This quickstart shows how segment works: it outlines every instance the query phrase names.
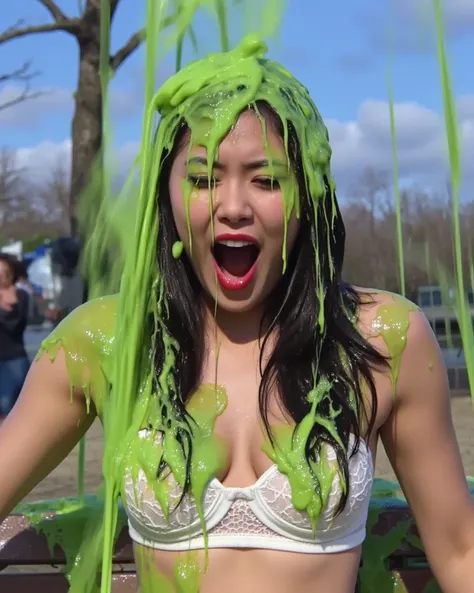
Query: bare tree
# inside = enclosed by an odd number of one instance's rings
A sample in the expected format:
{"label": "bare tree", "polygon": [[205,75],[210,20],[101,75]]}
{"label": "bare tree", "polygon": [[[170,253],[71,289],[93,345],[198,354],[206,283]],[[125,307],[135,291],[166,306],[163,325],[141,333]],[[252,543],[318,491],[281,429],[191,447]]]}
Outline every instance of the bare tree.
{"label": "bare tree", "polygon": [[65,164],[61,158],[55,164],[46,182],[39,189],[39,195],[47,206],[47,215],[49,223],[54,223],[61,230],[61,234],[70,234],[70,223],[71,219],[70,204],[70,177]]}
{"label": "bare tree", "polygon": [[0,151],[0,226],[2,239],[27,240],[39,235],[55,237],[69,233],[69,176],[64,163],[58,161],[53,168],[47,180],[41,185],[33,183],[25,168],[19,166],[17,160],[15,152],[5,148]]}
{"label": "bare tree", "polygon": [[[79,53],[79,73],[78,84],[75,96],[75,107],[72,125],[72,158],[70,196],[71,232],[77,232],[76,208],[81,193],[89,181],[93,163],[101,148],[103,127],[102,122],[102,97],[100,77],[100,0],[86,0],[80,8],[80,14],[76,17],[69,17],[58,7],[54,0],[38,0],[48,12],[52,22],[36,25],[27,25],[21,20],[0,34],[0,44],[22,37],[40,33],[63,32],[73,37],[78,45]],[[112,71],[116,71],[139,46],[144,38],[144,31],[140,30],[133,33],[123,46],[110,56],[109,64]],[[110,17],[112,21],[121,0],[110,0]]]}
{"label": "bare tree", "polygon": [[22,193],[22,189],[23,175],[24,171],[17,166],[16,156],[15,152],[3,147],[0,151],[0,203],[1,207],[0,214],[0,223],[7,216],[9,207],[12,201],[17,200]]}
{"label": "bare tree", "polygon": [[[344,277],[351,283],[396,291],[400,290],[396,257],[395,212],[389,185],[383,185],[384,174],[377,171],[366,171],[354,187],[349,200],[342,208],[347,231],[347,241],[344,268]],[[452,229],[452,212],[449,188],[443,188],[439,195],[413,186],[401,191],[402,230],[404,247],[406,293],[411,298],[416,298],[420,286],[440,283],[439,269],[453,270]],[[466,281],[470,287],[470,263],[472,258],[474,219],[474,207],[472,202],[461,204],[461,230],[463,246],[464,274]]]}
{"label": "bare tree", "polygon": [[14,227],[20,219],[28,220],[28,203],[29,189],[25,174],[25,170],[18,166],[15,152],[3,147],[0,152],[0,226],[2,230],[2,236],[8,238],[16,238]]}
{"label": "bare tree", "polygon": [[[384,233],[380,233],[380,220],[389,215],[393,210],[393,206],[390,202],[390,196],[388,176],[386,172],[368,167],[363,171],[356,181],[350,197],[352,207],[347,214],[353,219],[349,227],[353,227],[353,232],[348,233],[348,251],[354,266],[362,266],[364,278],[368,275],[379,285],[388,282],[392,275],[391,265],[389,269],[383,262],[382,252],[392,251],[393,247],[392,232],[388,236]],[[354,260],[355,253],[360,253],[362,259]],[[364,245],[357,245],[362,240]]]}
{"label": "bare tree", "polygon": [[43,94],[41,91],[32,91],[30,87],[31,81],[37,76],[37,72],[32,71],[30,62],[26,62],[20,67],[5,74],[0,74],[0,92],[8,83],[20,87],[11,98],[9,97],[0,102],[0,111],[7,109],[25,101],[33,99]]}

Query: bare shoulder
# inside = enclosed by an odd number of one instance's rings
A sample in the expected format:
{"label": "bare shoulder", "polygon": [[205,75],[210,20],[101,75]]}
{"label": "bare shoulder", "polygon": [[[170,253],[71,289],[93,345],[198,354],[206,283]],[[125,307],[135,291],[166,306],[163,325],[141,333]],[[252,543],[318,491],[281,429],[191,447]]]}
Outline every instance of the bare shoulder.
{"label": "bare shoulder", "polygon": [[48,357],[53,363],[58,354],[65,358],[71,388],[79,388],[91,393],[99,415],[102,408],[102,400],[106,383],[110,383],[112,368],[112,355],[114,346],[118,299],[118,295],[112,295],[89,301],[72,311],[51,333],[42,343],[36,360]]}
{"label": "bare shoulder", "polygon": [[[424,316],[417,305],[408,299],[395,293],[373,289],[354,287],[360,299],[360,307],[357,318],[360,330],[369,338],[380,337],[386,344],[388,350],[397,350],[406,344],[407,339],[413,324],[417,327]],[[396,352],[384,352],[390,355]]]}
{"label": "bare shoulder", "polygon": [[65,347],[72,343],[80,344],[84,347],[90,348],[97,354],[108,355],[114,339],[118,296],[112,295],[92,300],[80,306],[71,312],[51,333],[43,342],[41,346],[41,352],[52,352],[60,346]]}
{"label": "bare shoulder", "polygon": [[0,477],[3,481],[0,490],[0,521],[28,492],[63,460],[86,432],[97,415],[103,420],[105,404],[109,392],[111,356],[113,351],[117,305],[117,297],[107,297],[89,302],[75,310],[57,326],[43,343],[36,359],[32,364],[19,398],[8,418],[0,427]]}
{"label": "bare shoulder", "polygon": [[358,321],[361,332],[376,345],[379,351],[389,357],[392,371],[392,378],[396,384],[400,374],[406,377],[407,372],[411,375],[417,368],[419,373],[421,368],[428,369],[433,366],[433,360],[439,361],[440,355],[437,341],[425,316],[417,305],[411,301],[397,294],[378,290],[355,287],[361,301]]}

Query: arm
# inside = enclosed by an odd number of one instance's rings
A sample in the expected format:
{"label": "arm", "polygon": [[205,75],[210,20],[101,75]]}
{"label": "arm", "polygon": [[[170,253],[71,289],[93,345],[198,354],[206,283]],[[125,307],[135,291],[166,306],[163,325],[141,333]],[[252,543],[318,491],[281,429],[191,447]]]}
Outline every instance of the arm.
{"label": "arm", "polygon": [[25,326],[28,318],[28,311],[29,297],[24,291],[17,290],[17,298],[16,302],[12,303],[11,308],[8,309],[0,307],[0,324],[6,331],[11,332],[15,331],[20,326]]}
{"label": "arm", "polygon": [[[16,504],[65,458],[91,425],[97,413],[101,415],[103,400],[108,388],[107,370],[109,373],[115,323],[115,300],[111,297],[92,301],[72,312],[43,343],[41,356],[32,365],[19,398],[12,411],[0,428],[0,522]],[[83,389],[85,385],[91,389],[92,401],[89,410]],[[77,386],[71,396],[71,383]]]}
{"label": "arm", "polygon": [[66,457],[90,426],[95,416],[93,412],[87,413],[85,398],[80,391],[76,390],[71,398],[69,380],[64,353],[59,351],[53,364],[46,355],[33,363],[18,401],[0,429],[0,521],[45,477]]}
{"label": "arm", "polygon": [[451,416],[449,387],[446,372],[439,347],[426,319],[420,312],[411,312],[410,325],[407,335],[407,344],[401,360],[396,399],[391,415],[381,431],[382,439],[393,467],[398,477],[414,515],[430,564],[437,579],[445,593],[474,593],[474,505],[470,497]]}

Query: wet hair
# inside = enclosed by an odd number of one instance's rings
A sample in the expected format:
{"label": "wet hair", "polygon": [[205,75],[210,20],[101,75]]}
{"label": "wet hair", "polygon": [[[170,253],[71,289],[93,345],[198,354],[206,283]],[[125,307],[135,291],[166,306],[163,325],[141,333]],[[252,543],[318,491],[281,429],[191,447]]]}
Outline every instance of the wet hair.
{"label": "wet hair", "polygon": [[[288,121],[288,155],[299,185],[300,203],[300,230],[288,259],[288,267],[267,300],[261,327],[259,410],[268,434],[272,440],[268,417],[269,394],[275,389],[281,408],[286,416],[297,424],[310,412],[311,404],[308,395],[320,378],[327,378],[332,383],[330,398],[322,401],[317,413],[334,423],[344,449],[323,425],[315,423],[304,453],[308,462],[316,460],[324,442],[335,448],[342,477],[349,486],[348,451],[350,434],[355,435],[357,444],[360,438],[367,438],[373,429],[377,411],[377,400],[373,374],[374,369],[386,365],[387,361],[359,332],[355,323],[362,298],[356,290],[342,280],[345,240],[345,229],[340,210],[329,180],[325,178],[325,194],[317,204],[309,198],[304,176],[300,142],[293,126]],[[172,212],[169,191],[169,176],[175,157],[186,141],[188,126],[183,120],[178,128],[172,150],[164,151],[158,189],[159,203],[159,228],[157,248],[158,267],[163,279],[168,312],[163,321],[166,331],[179,344],[173,373],[179,398],[175,412],[180,419],[186,419],[185,404],[200,385],[205,357],[204,301],[202,288],[185,253],[177,260],[172,257],[172,246],[179,238]],[[285,133],[278,113],[266,102],[258,101],[254,107],[283,139]],[[325,293],[323,301],[325,324],[322,332],[318,282],[322,282]],[[157,348],[155,362],[157,377],[162,372],[165,353]],[[192,454],[192,440],[186,430],[182,432],[183,449]],[[266,363],[263,354],[269,346],[269,338],[272,332],[276,335],[274,346]],[[348,492],[346,488],[335,513],[344,508]],[[369,396],[368,401],[364,393],[364,385]],[[340,412],[334,419],[334,408]],[[189,476],[186,485],[189,490]]]}
{"label": "wet hair", "polygon": [[16,284],[20,277],[19,272],[19,263],[17,259],[13,256],[9,254],[5,253],[0,253],[0,262],[2,262],[9,268],[11,280],[12,284]]}

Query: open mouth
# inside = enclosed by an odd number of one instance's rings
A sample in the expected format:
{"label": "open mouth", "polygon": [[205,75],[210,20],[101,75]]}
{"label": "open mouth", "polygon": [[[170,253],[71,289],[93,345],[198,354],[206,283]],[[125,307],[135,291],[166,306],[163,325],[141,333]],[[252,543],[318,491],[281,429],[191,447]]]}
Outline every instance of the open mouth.
{"label": "open mouth", "polygon": [[256,270],[256,266],[260,251],[260,247],[255,241],[241,240],[219,239],[214,244],[212,249],[216,270],[218,280],[223,287],[230,290],[238,290],[244,288],[250,283],[254,276]]}

